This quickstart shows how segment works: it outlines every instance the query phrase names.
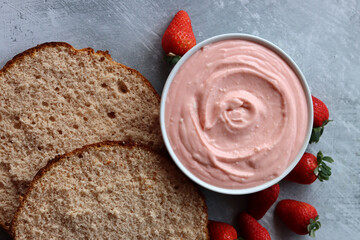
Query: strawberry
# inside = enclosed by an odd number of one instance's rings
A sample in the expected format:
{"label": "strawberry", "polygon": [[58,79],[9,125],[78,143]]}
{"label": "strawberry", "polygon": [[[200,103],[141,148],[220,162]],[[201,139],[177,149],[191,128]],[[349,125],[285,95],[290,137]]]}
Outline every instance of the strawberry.
{"label": "strawberry", "polygon": [[196,44],[196,40],[192,29],[191,22],[190,18],[186,11],[180,10],[174,17],[165,32],[162,38],[162,47],[165,52],[171,57],[179,59],[177,55],[181,56],[183,55]]}
{"label": "strawberry", "polygon": [[324,130],[324,126],[329,122],[330,122],[329,117],[329,112],[327,106],[319,99],[313,96],[312,97],[313,105],[314,117],[312,134],[310,139],[310,143],[317,142],[318,142]]}
{"label": "strawberry", "polygon": [[264,227],[257,222],[257,220],[250,215],[244,212],[239,215],[238,222],[239,223],[240,235],[243,237],[247,240],[271,240],[270,234],[268,232]]}
{"label": "strawberry", "polygon": [[279,202],[276,207],[275,211],[279,218],[284,222],[286,226],[296,233],[302,235],[308,234],[313,237],[315,237],[315,231],[319,229],[321,226],[320,222],[318,222],[318,214],[315,208],[311,205],[307,203],[289,199],[287,199]]}
{"label": "strawberry", "polygon": [[327,106],[319,99],[313,96],[312,96],[314,115],[314,119],[313,126],[315,127],[319,127],[323,125],[329,118],[329,112]]}
{"label": "strawberry", "polygon": [[331,163],[335,160],[328,156],[323,156],[322,152],[319,151],[316,158],[312,153],[304,153],[298,164],[296,166],[285,179],[286,180],[302,184],[309,184],[313,183],[318,178],[321,182],[327,180],[328,180],[331,174],[331,169],[324,161]]}
{"label": "strawberry", "polygon": [[257,220],[261,219],[278,198],[280,190],[280,188],[279,184],[276,184],[266,189],[256,193],[249,195],[248,200],[248,213],[254,217]]}
{"label": "strawberry", "polygon": [[213,221],[209,220],[208,228],[210,237],[211,240],[233,240],[237,239],[237,233],[234,227],[226,223],[222,222]]}

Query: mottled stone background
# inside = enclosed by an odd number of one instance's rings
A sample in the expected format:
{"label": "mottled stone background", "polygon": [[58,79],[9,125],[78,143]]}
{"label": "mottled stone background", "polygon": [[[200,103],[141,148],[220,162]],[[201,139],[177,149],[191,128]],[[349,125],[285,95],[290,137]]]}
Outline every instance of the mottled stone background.
{"label": "mottled stone background", "polygon": [[[17,53],[44,42],[55,41],[65,41],[78,48],[90,47],[96,50],[108,50],[115,60],[138,70],[149,79],[160,94],[170,69],[162,60],[161,36],[175,13],[181,9],[187,10],[192,20],[193,28],[198,42],[218,34],[234,32],[247,33],[262,37],[273,42],[287,52],[295,61],[302,70],[312,90],[312,94],[319,97],[328,105],[333,122],[328,125],[319,144],[309,146],[308,151],[315,153],[320,150],[334,158],[333,173],[329,182],[316,182],[309,187],[285,182],[281,183],[280,199],[290,198],[308,202],[314,205],[318,210],[323,227],[317,232],[317,239],[335,240],[340,239],[355,240],[360,239],[360,130],[360,99],[360,0],[309,0],[301,1],[279,0],[252,0],[175,1],[164,0],[160,1],[62,0],[55,1],[47,0],[0,0],[0,68]],[[209,217],[213,219],[234,223],[234,216],[243,209],[246,202],[244,197],[221,195],[204,190],[209,209]],[[283,239],[290,240],[311,238],[296,235],[287,230],[273,213],[273,206],[261,222],[269,231],[273,239]]]}

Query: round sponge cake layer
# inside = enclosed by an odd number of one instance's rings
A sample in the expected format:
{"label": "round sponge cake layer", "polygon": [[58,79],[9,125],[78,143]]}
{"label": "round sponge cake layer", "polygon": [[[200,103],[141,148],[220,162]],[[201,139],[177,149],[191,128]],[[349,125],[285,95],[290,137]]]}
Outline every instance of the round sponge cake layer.
{"label": "round sponge cake layer", "polygon": [[11,230],[14,239],[180,239],[208,239],[207,226],[207,212],[205,202],[199,191],[176,167],[171,160],[143,147],[131,144],[112,142],[107,142],[88,146],[52,160],[45,168],[40,171],[34,179],[17,212],[12,223]]}

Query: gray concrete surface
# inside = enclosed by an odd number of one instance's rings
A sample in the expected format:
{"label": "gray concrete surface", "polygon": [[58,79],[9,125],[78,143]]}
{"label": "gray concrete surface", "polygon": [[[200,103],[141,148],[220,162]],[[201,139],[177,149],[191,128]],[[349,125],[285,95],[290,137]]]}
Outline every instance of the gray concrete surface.
{"label": "gray concrete surface", "polygon": [[[323,227],[317,233],[317,239],[331,240],[340,239],[355,240],[360,239],[360,126],[360,0],[314,0],[310,1],[270,0],[249,1],[251,0],[174,1],[164,0],[160,1],[62,0],[0,0],[0,68],[17,53],[38,44],[51,41],[65,41],[78,48],[90,47],[96,50],[108,50],[115,60],[136,69],[149,79],[160,94],[170,69],[163,61],[163,52],[160,45],[162,35],[173,16],[180,9],[186,10],[192,19],[193,29],[198,42],[217,34],[233,32],[247,33],[262,37],[273,42],[287,52],[295,61],[302,70],[312,90],[312,94],[319,97],[328,105],[333,122],[328,125],[320,142],[309,146],[308,151],[315,153],[320,150],[334,158],[333,173],[329,182],[316,182],[308,187],[286,182],[281,183],[281,193],[279,199],[292,198],[313,204],[318,210]],[[244,208],[246,202],[244,196],[227,196],[203,190],[207,200],[210,218],[233,223],[235,215]],[[269,230],[273,239],[299,240],[311,237],[298,236],[287,229],[273,213],[274,206],[260,222]]]}

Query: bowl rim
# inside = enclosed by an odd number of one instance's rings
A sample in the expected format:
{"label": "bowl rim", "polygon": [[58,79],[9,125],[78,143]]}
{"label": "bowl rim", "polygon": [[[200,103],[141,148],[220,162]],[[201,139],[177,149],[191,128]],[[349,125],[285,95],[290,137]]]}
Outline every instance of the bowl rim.
{"label": "bowl rim", "polygon": [[[239,195],[248,194],[260,191],[269,187],[277,183],[290,173],[290,172],[297,164],[299,162],[307,147],[310,139],[313,125],[313,104],[310,89],[304,76],[300,69],[291,57],[286,54],[282,49],[265,39],[253,35],[240,33],[228,33],[226,34],[222,34],[211,37],[197,44],[192,48],[183,56],[181,58],[173,68],[166,81],[162,92],[160,106],[160,124],[162,136],[166,147],[171,157],[175,163],[186,176],[199,185],[209,190],[220,193],[232,195]],[[263,45],[276,53],[291,67],[301,82],[307,102],[308,112],[308,126],[304,142],[292,163],[286,168],[284,172],[277,177],[260,185],[248,188],[240,189],[234,189],[224,188],[212,185],[200,179],[188,170],[177,157],[173,150],[167,135],[165,123],[165,112],[166,100],[169,89],[174,78],[178,71],[186,60],[205,45],[219,41],[230,40],[230,39],[247,40]]]}

